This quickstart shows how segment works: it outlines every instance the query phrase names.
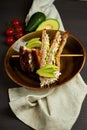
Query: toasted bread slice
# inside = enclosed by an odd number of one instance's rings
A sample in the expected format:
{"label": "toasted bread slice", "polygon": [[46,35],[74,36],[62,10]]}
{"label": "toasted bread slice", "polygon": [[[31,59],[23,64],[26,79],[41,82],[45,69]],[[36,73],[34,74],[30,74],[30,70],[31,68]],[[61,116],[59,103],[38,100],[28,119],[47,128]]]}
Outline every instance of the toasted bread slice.
{"label": "toasted bread slice", "polygon": [[49,37],[47,33],[46,34],[46,30],[45,28],[42,32],[42,38],[41,51],[40,50],[41,54],[41,60],[40,67],[43,67],[46,63],[46,59],[48,54],[49,46]]}
{"label": "toasted bread slice", "polygon": [[39,68],[40,66],[40,50],[36,49],[32,49],[32,50],[24,46],[21,46],[20,49],[20,65],[22,70],[29,73],[32,72],[33,72]]}
{"label": "toasted bread slice", "polygon": [[66,32],[62,35],[62,39],[60,43],[60,46],[57,52],[56,57],[56,65],[58,66],[59,72],[60,70],[60,57],[61,53],[62,53],[67,41],[69,34],[70,33]]}

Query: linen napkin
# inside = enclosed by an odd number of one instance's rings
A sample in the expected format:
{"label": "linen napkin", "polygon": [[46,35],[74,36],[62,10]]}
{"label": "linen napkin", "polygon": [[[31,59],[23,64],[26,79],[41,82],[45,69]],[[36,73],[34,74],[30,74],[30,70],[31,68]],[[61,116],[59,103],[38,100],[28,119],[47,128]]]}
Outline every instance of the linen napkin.
{"label": "linen napkin", "polygon": [[[87,93],[87,86],[84,82],[80,74],[77,75],[77,76],[67,83],[61,86],[62,87],[55,88],[48,90],[38,90],[26,89],[22,87],[16,88],[9,88],[8,92],[10,101],[9,104],[11,108],[14,113],[21,121],[30,126],[36,130],[49,130],[47,129],[54,130],[71,130],[79,115],[83,101]],[[60,23],[60,30],[63,30],[64,32],[64,28],[59,13],[53,3],[55,1],[53,0],[45,0],[47,1],[41,0],[34,0],[30,10],[26,17],[26,19],[25,21],[27,26],[27,23],[32,14],[38,11],[44,12],[46,14],[47,18],[57,18]]]}

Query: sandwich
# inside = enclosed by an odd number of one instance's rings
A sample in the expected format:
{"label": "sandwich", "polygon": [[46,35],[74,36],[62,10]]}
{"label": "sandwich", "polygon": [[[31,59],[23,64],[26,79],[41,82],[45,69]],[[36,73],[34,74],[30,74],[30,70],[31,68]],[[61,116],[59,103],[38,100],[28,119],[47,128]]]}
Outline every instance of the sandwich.
{"label": "sandwich", "polygon": [[61,71],[60,67],[61,69],[60,59],[61,53],[62,53],[67,41],[69,34],[68,32],[61,33],[61,31],[57,30],[55,34],[55,35],[51,41],[50,38],[48,34],[47,35],[47,30],[45,29],[43,30],[42,31],[42,38],[40,40],[40,46],[37,47],[37,46],[33,48],[28,48],[25,46],[21,46],[20,49],[20,65],[22,70],[29,73],[36,73],[38,75],[40,82],[40,87],[44,87],[46,86],[48,87],[53,84],[57,81],[58,81],[59,78],[61,74],[60,69]]}

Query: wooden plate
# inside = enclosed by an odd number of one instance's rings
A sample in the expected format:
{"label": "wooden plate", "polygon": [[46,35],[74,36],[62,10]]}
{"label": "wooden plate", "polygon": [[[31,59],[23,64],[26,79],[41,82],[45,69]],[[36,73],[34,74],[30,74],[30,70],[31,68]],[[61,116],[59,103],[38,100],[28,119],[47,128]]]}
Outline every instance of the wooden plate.
{"label": "wooden plate", "polygon": [[[19,62],[19,58],[11,58],[13,54],[18,54],[17,49],[18,46],[32,38],[37,37],[41,37],[42,31],[36,31],[38,32],[34,32],[27,34],[16,41],[8,50],[6,54],[4,62],[5,68],[6,71],[9,77],[17,84],[23,87],[28,88],[39,90],[45,89],[49,89],[47,88],[40,88],[40,83],[38,79],[34,74],[31,74],[29,75],[25,73],[21,70]],[[67,42],[63,51],[63,54],[72,54],[72,56],[61,56],[61,73],[62,73],[58,81],[58,82],[50,87],[51,88],[57,87],[62,85],[72,79],[75,75],[81,71],[84,65],[86,57],[86,52],[80,41],[74,36],[70,34],[69,38],[68,38]],[[53,37],[56,31],[57,30],[48,30],[47,32],[51,38]]]}

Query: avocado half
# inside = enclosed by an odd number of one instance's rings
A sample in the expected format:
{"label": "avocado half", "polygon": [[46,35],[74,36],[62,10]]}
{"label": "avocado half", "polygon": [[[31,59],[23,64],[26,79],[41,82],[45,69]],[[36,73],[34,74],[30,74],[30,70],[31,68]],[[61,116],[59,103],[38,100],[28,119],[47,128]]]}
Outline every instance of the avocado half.
{"label": "avocado half", "polygon": [[48,19],[43,22],[37,27],[36,31],[44,29],[49,29],[58,30],[60,28],[60,24],[59,23],[56,19],[51,18],[49,19]]}

